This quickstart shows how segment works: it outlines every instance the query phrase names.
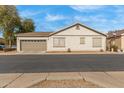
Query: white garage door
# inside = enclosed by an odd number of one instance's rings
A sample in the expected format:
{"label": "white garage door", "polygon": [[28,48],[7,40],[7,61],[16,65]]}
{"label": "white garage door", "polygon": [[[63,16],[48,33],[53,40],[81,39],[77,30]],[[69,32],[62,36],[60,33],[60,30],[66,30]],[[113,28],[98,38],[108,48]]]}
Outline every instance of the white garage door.
{"label": "white garage door", "polygon": [[47,46],[46,44],[46,40],[21,40],[21,45],[20,43],[21,47],[20,45],[21,51],[26,52],[39,52],[46,51],[46,46]]}

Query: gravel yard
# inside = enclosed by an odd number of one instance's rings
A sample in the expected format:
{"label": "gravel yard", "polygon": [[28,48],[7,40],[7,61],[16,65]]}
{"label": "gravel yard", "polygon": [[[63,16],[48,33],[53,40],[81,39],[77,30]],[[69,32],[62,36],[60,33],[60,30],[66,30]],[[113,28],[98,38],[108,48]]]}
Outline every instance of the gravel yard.
{"label": "gravel yard", "polygon": [[47,81],[43,81],[36,84],[30,87],[33,88],[31,87],[36,88],[99,88],[101,87],[90,82],[88,82],[84,80],[45,80]]}

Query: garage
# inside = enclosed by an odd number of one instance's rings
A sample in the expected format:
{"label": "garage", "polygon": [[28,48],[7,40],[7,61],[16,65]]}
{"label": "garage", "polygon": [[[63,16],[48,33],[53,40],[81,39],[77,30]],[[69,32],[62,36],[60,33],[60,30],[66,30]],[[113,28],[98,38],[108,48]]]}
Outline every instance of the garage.
{"label": "garage", "polygon": [[46,51],[47,43],[46,45],[46,40],[21,40],[20,43],[20,50],[23,52],[41,52]]}

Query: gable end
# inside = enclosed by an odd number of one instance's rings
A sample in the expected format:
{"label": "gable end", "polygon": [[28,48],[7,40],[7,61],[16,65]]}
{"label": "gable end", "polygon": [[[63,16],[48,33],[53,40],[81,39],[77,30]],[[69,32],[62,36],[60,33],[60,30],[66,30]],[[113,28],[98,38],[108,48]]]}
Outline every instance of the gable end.
{"label": "gable end", "polygon": [[78,25],[79,27],[79,25],[85,28],[95,32],[104,36],[106,37],[108,36],[104,34],[91,28],[84,25],[80,23],[76,23],[76,24],[69,26],[56,32],[51,33],[50,36],[54,35],[68,29]]}

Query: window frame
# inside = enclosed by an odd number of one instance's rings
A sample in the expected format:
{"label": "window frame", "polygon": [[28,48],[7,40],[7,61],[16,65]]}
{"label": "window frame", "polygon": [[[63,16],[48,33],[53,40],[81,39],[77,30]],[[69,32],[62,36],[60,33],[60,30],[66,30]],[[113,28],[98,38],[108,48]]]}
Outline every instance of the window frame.
{"label": "window frame", "polygon": [[[81,37],[80,38],[80,42],[81,46],[83,44],[85,44],[85,37]],[[84,42],[82,44],[81,39],[83,38],[84,40]]]}
{"label": "window frame", "polygon": [[[93,37],[92,40],[92,47],[95,48],[101,48],[102,46],[102,37]],[[94,39],[100,39],[101,41],[99,45],[94,44]]]}
{"label": "window frame", "polygon": [[[58,47],[62,48],[65,47],[65,37],[53,37],[53,47],[57,47],[60,48]],[[60,40],[63,39],[64,41],[64,45],[60,45]],[[55,39],[58,39],[57,43],[58,41],[58,43],[59,44],[55,45]]]}

